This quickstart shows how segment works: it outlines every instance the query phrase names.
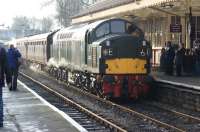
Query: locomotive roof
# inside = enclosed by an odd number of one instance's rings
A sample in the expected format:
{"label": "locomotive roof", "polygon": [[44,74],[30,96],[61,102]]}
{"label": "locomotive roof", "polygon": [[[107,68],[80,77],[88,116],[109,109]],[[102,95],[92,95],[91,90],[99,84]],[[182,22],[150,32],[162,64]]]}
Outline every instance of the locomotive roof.
{"label": "locomotive roof", "polygon": [[[125,21],[129,22],[127,20],[118,18],[113,18],[111,19],[106,19],[100,20],[93,22],[88,23],[84,23],[72,25],[66,28],[62,29],[56,33],[57,38],[78,38],[85,37],[85,34],[88,29],[90,31],[96,28],[103,23],[106,22],[117,20]],[[58,35],[63,35],[61,34],[65,34],[64,36],[60,36]]]}
{"label": "locomotive roof", "polygon": [[91,23],[84,23],[72,25],[66,28],[60,30],[60,32],[65,32],[74,31],[82,29],[89,29],[90,28],[91,29],[96,27],[101,23],[107,20],[98,20],[100,21],[96,21]]}
{"label": "locomotive roof", "polygon": [[84,23],[72,25],[64,29],[63,31],[66,30],[73,30],[81,28],[86,27],[90,29],[96,28],[97,27],[102,23],[110,21],[117,20],[127,21],[128,22],[127,20],[119,18],[113,18],[109,19],[104,19],[93,22],[88,23]]}

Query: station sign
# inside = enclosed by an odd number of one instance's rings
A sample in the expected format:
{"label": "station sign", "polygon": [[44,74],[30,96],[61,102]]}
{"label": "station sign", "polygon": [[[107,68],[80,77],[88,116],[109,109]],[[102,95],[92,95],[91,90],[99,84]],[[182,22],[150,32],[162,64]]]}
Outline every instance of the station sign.
{"label": "station sign", "polygon": [[182,25],[180,24],[170,24],[170,32],[175,33],[181,33],[182,31]]}

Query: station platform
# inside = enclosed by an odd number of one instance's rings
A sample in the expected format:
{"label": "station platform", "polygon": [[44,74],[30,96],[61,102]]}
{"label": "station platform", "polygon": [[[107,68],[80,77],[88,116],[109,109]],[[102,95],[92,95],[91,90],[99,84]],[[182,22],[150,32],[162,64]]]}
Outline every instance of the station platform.
{"label": "station platform", "polygon": [[168,83],[176,84],[178,85],[182,85],[194,88],[200,90],[200,76],[190,75],[184,75],[180,76],[172,75],[174,76],[166,75],[164,72],[154,71],[151,73],[156,80],[161,81]]}
{"label": "station platform", "polygon": [[51,105],[35,93],[22,83],[23,82],[18,81],[18,90],[16,91],[9,91],[7,87],[3,88],[4,120],[4,127],[0,128],[0,132],[77,132],[79,131],[83,132],[87,131],[83,128],[67,115],[60,111],[58,109]]}

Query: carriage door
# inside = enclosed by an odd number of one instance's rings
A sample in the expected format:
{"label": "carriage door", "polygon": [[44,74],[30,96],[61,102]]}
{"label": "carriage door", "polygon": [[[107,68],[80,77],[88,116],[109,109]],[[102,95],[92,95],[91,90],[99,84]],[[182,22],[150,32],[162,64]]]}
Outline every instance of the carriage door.
{"label": "carriage door", "polygon": [[89,36],[89,31],[87,29],[85,36],[85,62],[86,66],[88,63],[87,58],[88,60],[88,50]]}

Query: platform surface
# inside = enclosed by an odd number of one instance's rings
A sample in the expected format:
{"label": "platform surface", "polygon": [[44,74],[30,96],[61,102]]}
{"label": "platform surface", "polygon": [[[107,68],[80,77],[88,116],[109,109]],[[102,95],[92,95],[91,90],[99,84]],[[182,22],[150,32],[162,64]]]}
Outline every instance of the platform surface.
{"label": "platform surface", "polygon": [[65,118],[58,112],[51,108],[52,107],[46,104],[40,99],[28,90],[23,85],[18,82],[18,90],[16,91],[9,91],[7,87],[4,87],[3,90],[4,112],[4,127],[0,128],[0,132],[74,132],[83,131],[85,130],[79,127],[81,126],[77,126],[73,124],[73,120],[71,123],[71,118],[69,121]]}
{"label": "platform surface", "polygon": [[196,89],[200,90],[200,76],[190,75],[174,76],[176,75],[170,76],[171,75],[167,75],[163,72],[155,71],[151,73],[157,81],[158,80],[165,81],[170,83],[179,84],[192,87]]}

